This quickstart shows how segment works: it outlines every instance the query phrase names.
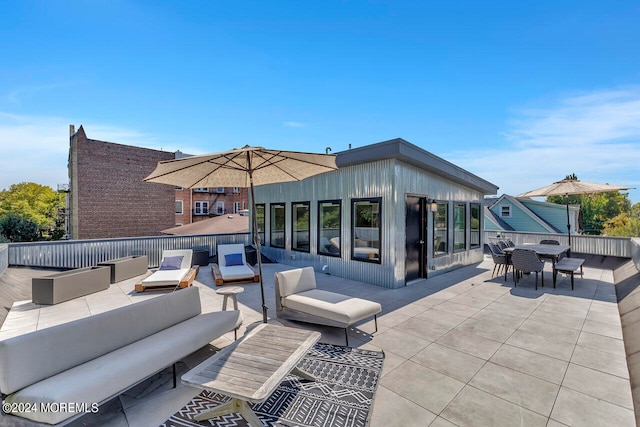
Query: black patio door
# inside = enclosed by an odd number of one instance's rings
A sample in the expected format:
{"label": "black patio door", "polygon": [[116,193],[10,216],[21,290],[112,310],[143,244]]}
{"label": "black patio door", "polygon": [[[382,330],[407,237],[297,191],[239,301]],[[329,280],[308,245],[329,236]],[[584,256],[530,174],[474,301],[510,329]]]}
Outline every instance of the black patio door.
{"label": "black patio door", "polygon": [[406,217],[405,255],[405,281],[407,282],[426,277],[426,249],[425,245],[426,237],[426,233],[425,224],[427,223],[425,215],[426,197],[406,195]]}

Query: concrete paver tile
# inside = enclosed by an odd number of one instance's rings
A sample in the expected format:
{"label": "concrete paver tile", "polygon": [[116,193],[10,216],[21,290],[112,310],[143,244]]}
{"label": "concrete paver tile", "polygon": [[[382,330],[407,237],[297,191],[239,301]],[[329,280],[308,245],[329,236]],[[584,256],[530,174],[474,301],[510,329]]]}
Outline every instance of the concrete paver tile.
{"label": "concrete paver tile", "polygon": [[633,411],[570,389],[562,386],[551,414],[552,419],[569,426],[594,427],[608,426],[625,427],[633,427],[636,425]]}
{"label": "concrete paver tile", "polygon": [[572,364],[570,364],[562,384],[562,386],[617,405],[625,407],[629,409],[633,409],[633,403],[629,381],[623,378],[584,367]]}
{"label": "concrete paver tile", "polygon": [[505,344],[496,352],[490,360],[492,362],[524,373],[552,383],[560,385],[567,369],[569,364],[568,362],[524,349]]}
{"label": "concrete paver tile", "polygon": [[433,343],[410,359],[410,360],[458,380],[466,383],[475,375],[486,362],[485,360],[473,356],[436,343]]}

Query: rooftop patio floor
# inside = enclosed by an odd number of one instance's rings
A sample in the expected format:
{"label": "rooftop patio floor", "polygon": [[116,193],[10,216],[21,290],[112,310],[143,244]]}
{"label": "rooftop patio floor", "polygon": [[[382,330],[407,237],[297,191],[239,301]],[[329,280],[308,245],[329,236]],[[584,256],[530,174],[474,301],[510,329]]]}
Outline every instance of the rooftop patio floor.
{"label": "rooftop patio floor", "polygon": [[[635,426],[632,397],[612,270],[586,266],[583,278],[576,276],[576,289],[571,291],[569,277],[560,276],[556,290],[552,288],[550,270],[545,273],[545,287],[534,290],[535,275],[525,276],[516,289],[510,277],[506,283],[503,276],[491,278],[493,263],[488,257],[481,264],[465,267],[394,291],[324,274],[316,274],[318,287],[380,302],[384,311],[378,316],[378,332],[370,336],[375,327],[372,319],[349,331],[349,345],[385,352],[385,363],[374,404],[371,426],[538,426],[580,425],[585,426]],[[0,330],[0,339],[80,318],[156,296],[161,293],[135,294],[133,287],[140,277],[113,285],[107,290],[53,306],[37,306],[27,301],[15,302]],[[169,370],[109,402],[91,422],[111,426],[151,426],[160,424],[200,391],[181,384],[172,390]],[[240,284],[245,290],[237,297],[245,320],[239,336],[252,324],[262,320],[259,284]],[[216,294],[210,268],[202,267],[193,285],[200,287],[203,311],[221,310],[222,297]],[[263,264],[264,281],[270,318],[275,318],[274,272],[292,268],[282,264]],[[233,333],[229,333],[185,360],[179,367],[182,373],[233,339]],[[322,342],[344,345],[344,333],[341,329],[284,321],[285,325],[322,331]],[[17,417],[0,416],[0,425],[16,425]]]}

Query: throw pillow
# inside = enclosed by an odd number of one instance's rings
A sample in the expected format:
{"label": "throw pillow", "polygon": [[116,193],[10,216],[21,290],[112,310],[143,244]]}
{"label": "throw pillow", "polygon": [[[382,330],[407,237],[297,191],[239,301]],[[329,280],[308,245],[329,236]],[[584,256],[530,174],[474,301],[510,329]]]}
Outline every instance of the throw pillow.
{"label": "throw pillow", "polygon": [[164,258],[159,268],[159,270],[179,270],[181,267],[183,256],[170,256]]}
{"label": "throw pillow", "polygon": [[225,255],[225,262],[226,266],[231,266],[244,265],[242,258],[242,254],[241,253],[238,253],[234,254],[229,254]]}

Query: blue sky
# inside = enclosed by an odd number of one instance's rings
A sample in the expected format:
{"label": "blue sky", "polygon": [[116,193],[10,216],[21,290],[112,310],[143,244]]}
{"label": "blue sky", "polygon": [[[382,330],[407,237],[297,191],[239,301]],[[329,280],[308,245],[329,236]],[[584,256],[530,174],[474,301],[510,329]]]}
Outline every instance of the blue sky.
{"label": "blue sky", "polygon": [[[336,151],[401,137],[499,186],[499,194],[517,195],[576,173],[581,180],[640,187],[640,24],[640,4],[636,1],[535,1],[507,2],[447,1],[389,1],[255,2],[94,0],[90,1],[5,1],[0,8],[0,146],[0,189],[17,182],[32,181],[51,186],[67,182],[68,125],[83,126],[89,138],[160,149],[198,154],[249,145],[313,152]],[[640,202],[640,190],[629,191],[631,202]]]}

